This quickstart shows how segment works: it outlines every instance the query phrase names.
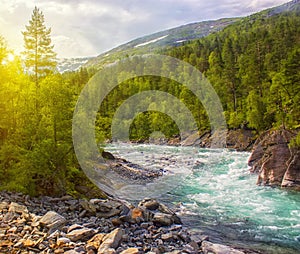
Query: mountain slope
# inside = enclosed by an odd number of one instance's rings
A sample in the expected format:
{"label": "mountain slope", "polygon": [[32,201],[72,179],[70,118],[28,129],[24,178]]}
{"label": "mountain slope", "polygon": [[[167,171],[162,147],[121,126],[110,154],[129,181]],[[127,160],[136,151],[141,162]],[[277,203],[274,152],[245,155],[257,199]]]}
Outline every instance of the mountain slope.
{"label": "mountain slope", "polygon": [[99,67],[104,64],[112,62],[118,59],[129,55],[147,53],[151,52],[156,51],[163,48],[175,46],[182,45],[183,42],[192,40],[204,37],[214,32],[220,31],[227,26],[239,20],[239,18],[230,18],[226,19],[223,19],[211,21],[198,22],[181,26],[156,33],[139,38],[119,46],[92,59],[84,66],[88,67],[92,66]]}
{"label": "mountain slope", "polygon": [[114,62],[119,59],[130,55],[147,53],[161,50],[169,47],[182,45],[184,42],[202,38],[212,33],[217,32],[238,21],[255,20],[258,18],[266,18],[285,12],[296,11],[300,9],[300,0],[294,0],[279,6],[267,9],[244,18],[228,18],[210,21],[198,22],[181,26],[156,33],[142,37],[121,45],[90,60],[83,66],[88,67],[94,67],[99,68],[103,65]]}

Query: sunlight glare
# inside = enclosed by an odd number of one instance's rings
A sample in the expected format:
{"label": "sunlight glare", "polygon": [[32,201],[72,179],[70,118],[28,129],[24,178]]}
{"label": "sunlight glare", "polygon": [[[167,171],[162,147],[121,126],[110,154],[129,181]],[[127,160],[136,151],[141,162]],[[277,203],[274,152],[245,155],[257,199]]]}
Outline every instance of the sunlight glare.
{"label": "sunlight glare", "polygon": [[7,59],[9,62],[13,61],[15,57],[14,54],[10,53],[9,53],[7,57]]}

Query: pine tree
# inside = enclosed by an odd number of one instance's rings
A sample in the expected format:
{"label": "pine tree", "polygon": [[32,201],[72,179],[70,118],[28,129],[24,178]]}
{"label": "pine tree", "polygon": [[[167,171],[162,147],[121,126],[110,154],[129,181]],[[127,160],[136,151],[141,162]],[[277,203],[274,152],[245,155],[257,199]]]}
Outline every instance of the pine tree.
{"label": "pine tree", "polygon": [[46,28],[43,13],[35,6],[30,22],[29,20],[29,25],[26,26],[26,31],[22,32],[24,39],[24,43],[25,51],[23,52],[26,58],[25,63],[28,71],[33,74],[34,81],[36,85],[37,89],[39,85],[39,78],[53,71],[57,65],[56,60],[56,54],[53,50],[53,46],[51,43],[50,32],[51,34],[51,28]]}

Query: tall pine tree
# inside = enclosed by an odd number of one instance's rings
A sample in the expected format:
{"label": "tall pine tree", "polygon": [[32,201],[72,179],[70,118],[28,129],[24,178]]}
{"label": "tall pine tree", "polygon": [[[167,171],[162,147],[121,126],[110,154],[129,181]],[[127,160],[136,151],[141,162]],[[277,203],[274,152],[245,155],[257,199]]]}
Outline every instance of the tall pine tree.
{"label": "tall pine tree", "polygon": [[55,70],[56,64],[56,54],[53,50],[54,45],[51,44],[51,39],[50,35],[51,31],[51,28],[46,28],[44,22],[45,22],[43,13],[35,6],[31,19],[26,27],[26,31],[22,32],[24,39],[24,43],[25,51],[23,52],[25,56],[25,64],[29,72],[33,74],[35,84],[37,89],[39,85],[39,78]]}

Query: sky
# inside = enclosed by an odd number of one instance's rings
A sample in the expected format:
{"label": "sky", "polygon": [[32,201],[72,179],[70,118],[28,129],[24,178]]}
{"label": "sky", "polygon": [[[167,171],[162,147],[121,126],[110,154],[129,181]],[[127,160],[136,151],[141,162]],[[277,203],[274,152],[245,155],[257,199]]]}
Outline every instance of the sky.
{"label": "sky", "polygon": [[14,50],[18,55],[23,49],[23,36],[21,32],[25,30],[25,25],[28,25],[35,5],[44,13],[46,27],[51,27],[51,36],[55,51],[59,58],[63,58],[96,56],[113,48],[136,38],[171,28],[190,23],[200,21],[217,19],[227,17],[235,17],[246,16],[261,10],[288,2],[288,0],[0,0],[0,33],[5,39],[10,49]]}

